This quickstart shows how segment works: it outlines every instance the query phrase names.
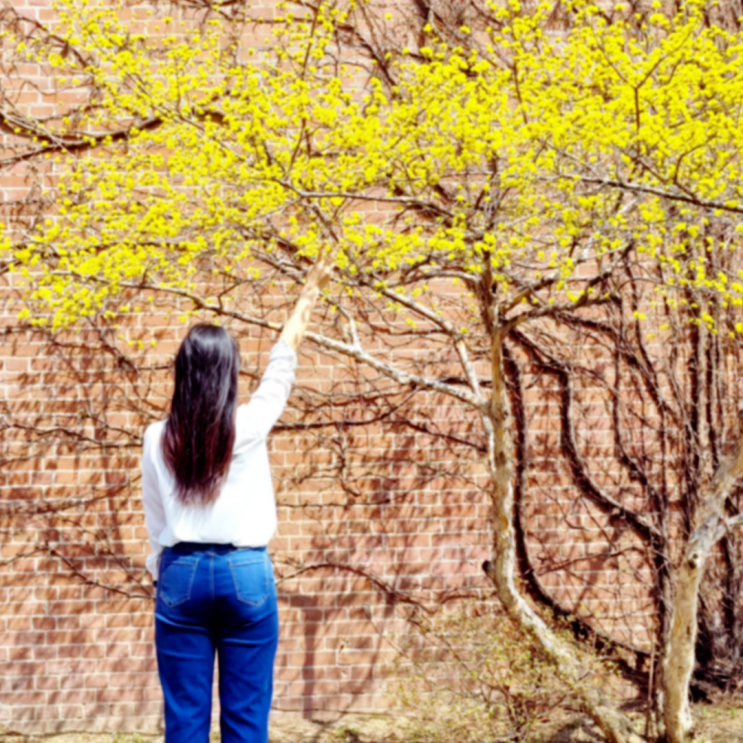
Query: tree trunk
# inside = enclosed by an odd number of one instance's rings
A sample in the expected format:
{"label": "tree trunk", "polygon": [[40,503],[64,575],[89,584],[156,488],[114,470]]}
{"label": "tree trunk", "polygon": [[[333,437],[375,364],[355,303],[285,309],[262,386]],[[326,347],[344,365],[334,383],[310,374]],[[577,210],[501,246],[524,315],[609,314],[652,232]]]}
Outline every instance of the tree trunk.
{"label": "tree trunk", "polygon": [[483,418],[488,438],[488,451],[489,465],[493,480],[492,499],[493,508],[492,513],[493,541],[492,559],[484,567],[506,609],[519,626],[536,638],[546,654],[557,666],[561,675],[573,689],[583,708],[611,743],[641,743],[642,739],[633,729],[629,719],[609,704],[600,691],[588,679],[578,659],[569,647],[555,636],[518,591],[515,584],[516,551],[514,525],[514,501],[511,442],[507,424],[507,404],[503,364],[503,329],[496,328],[492,334],[492,397],[491,416]]}
{"label": "tree trunk", "polygon": [[740,436],[732,453],[718,467],[708,489],[707,496],[700,505],[693,529],[677,572],[675,598],[670,635],[664,651],[663,668],[664,700],[664,718],[668,743],[686,743],[693,725],[689,705],[689,686],[694,668],[697,627],[698,593],[707,558],[714,545],[725,533],[727,526],[724,520],[725,503],[737,479],[743,472],[743,436]]}

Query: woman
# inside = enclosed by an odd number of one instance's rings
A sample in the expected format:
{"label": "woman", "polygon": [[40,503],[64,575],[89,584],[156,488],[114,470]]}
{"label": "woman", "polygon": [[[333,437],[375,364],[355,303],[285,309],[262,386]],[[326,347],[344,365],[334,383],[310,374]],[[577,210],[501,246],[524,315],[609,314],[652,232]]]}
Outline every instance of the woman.
{"label": "woman", "polygon": [[312,309],[329,274],[330,259],[328,255],[313,266],[294,309],[270,355],[269,366],[248,405],[237,406],[239,355],[236,342],[224,329],[206,324],[192,327],[176,355],[174,391],[169,419],[148,426],[144,439],[142,466],[145,518],[152,551],[146,561],[156,585],[155,632],[158,668],[165,697],[165,743],[208,743],[215,652],[219,663],[220,724],[223,743],[267,743],[273,667],[278,640],[278,615],[273,569],[266,547],[276,528],[276,512],[265,438],[283,410],[293,382],[297,350],[306,329]]}

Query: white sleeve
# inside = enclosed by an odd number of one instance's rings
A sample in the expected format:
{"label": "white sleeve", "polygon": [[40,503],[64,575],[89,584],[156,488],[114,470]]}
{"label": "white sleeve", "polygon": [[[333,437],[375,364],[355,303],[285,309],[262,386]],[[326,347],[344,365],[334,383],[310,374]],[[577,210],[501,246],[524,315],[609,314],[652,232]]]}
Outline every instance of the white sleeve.
{"label": "white sleeve", "polygon": [[295,378],[297,359],[296,353],[286,341],[280,341],[273,346],[270,354],[268,367],[263,375],[258,388],[252,396],[248,404],[241,406],[235,450],[239,450],[243,445],[248,445],[257,440],[265,439],[283,411],[290,394]]}
{"label": "white sleeve", "polygon": [[146,526],[148,534],[151,551],[146,560],[146,567],[153,576],[153,580],[157,580],[160,557],[164,547],[159,543],[158,538],[167,525],[165,512],[160,492],[151,449],[152,443],[150,432],[150,427],[145,432],[143,445],[142,468],[142,487]]}

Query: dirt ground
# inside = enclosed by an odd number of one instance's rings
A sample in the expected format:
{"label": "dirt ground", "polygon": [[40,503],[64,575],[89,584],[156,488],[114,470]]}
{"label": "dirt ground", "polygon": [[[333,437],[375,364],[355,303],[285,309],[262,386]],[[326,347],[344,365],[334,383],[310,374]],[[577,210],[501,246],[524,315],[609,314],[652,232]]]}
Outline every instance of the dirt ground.
{"label": "dirt ground", "polygon": [[[276,722],[272,725],[270,738],[272,743],[405,743],[404,721],[384,715],[366,715],[362,716],[348,716],[338,721],[327,723],[304,720]],[[743,739],[743,706],[721,705],[695,705],[694,713],[697,729],[696,740],[700,743],[741,743]],[[0,729],[0,743],[163,743],[163,736],[139,733],[94,734],[81,732],[42,736],[20,735]],[[530,736],[529,743],[598,743],[602,740],[588,722],[578,717],[547,725]],[[213,743],[218,743],[220,735],[216,731],[212,736]],[[638,724],[642,730],[642,723],[638,719]]]}

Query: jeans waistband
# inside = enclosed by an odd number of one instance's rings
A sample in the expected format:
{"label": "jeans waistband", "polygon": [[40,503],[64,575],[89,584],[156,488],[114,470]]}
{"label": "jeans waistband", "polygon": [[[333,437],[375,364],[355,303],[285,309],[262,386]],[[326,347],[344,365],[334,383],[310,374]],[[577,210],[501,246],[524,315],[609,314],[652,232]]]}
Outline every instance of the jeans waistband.
{"label": "jeans waistband", "polygon": [[261,551],[266,551],[267,547],[241,547],[228,543],[178,542],[170,548],[177,552],[188,554],[200,551],[210,551],[219,554],[225,554],[234,551],[242,550]]}

